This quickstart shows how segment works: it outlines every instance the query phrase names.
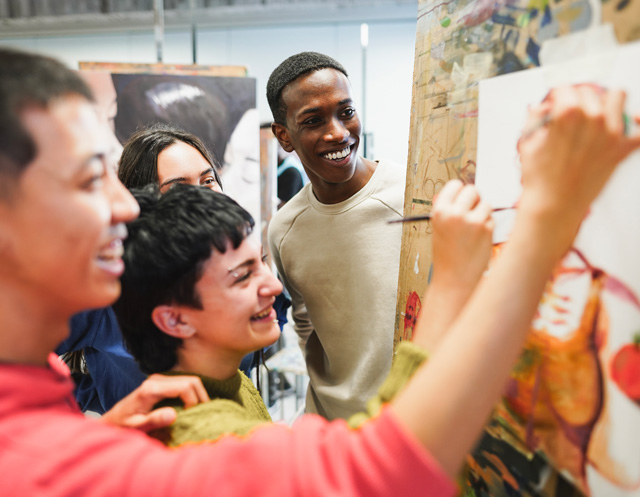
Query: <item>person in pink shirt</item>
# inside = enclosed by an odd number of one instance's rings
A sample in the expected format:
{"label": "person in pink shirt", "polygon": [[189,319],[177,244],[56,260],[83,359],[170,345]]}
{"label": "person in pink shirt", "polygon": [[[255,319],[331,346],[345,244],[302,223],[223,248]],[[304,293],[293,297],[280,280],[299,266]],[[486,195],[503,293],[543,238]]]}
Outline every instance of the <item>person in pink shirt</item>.
{"label": "person in pink shirt", "polygon": [[[532,122],[544,122],[522,145],[523,193],[515,229],[500,258],[472,293],[459,300],[466,302],[456,315],[417,322],[415,333],[431,353],[428,364],[420,368],[406,386],[378,416],[354,431],[342,421],[328,422],[316,416],[305,416],[292,428],[273,424],[254,430],[248,437],[224,437],[215,443],[200,443],[172,451],[140,432],[85,418],[75,404],[67,368],[50,351],[68,335],[68,317],[82,310],[112,304],[120,292],[122,241],[126,236],[126,223],[136,217],[139,207],[103,159],[109,147],[84,83],[71,71],[49,58],[1,49],[0,58],[0,298],[0,496],[75,496],[316,495],[320,496],[455,495],[452,479],[477,437],[520,350],[542,290],[555,263],[570,246],[584,213],[621,159],[640,144],[640,136],[625,137],[621,120],[624,94],[613,91],[601,96],[587,89],[559,89],[555,105],[532,109]],[[455,183],[443,190],[434,209],[434,230],[439,218],[453,217],[457,222],[434,243],[434,280],[424,299],[425,305],[447,308],[457,290],[468,291],[468,283],[437,267],[451,267],[451,258],[469,250],[468,245],[456,249],[455,226],[476,225],[479,240],[485,240],[491,224],[474,191]],[[473,256],[478,265],[467,277],[482,273],[487,257]],[[572,184],[572,196],[566,194],[566,183]],[[437,285],[450,291],[435,292]]]}

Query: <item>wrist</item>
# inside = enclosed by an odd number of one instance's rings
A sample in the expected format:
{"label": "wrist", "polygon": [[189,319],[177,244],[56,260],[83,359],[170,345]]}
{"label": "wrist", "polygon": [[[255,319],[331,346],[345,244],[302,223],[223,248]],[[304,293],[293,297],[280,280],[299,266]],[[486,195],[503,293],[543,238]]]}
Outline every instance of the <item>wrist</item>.
{"label": "wrist", "polygon": [[541,263],[545,263],[547,259],[555,262],[561,258],[571,246],[578,231],[582,218],[574,206],[567,205],[566,200],[561,208],[559,203],[555,205],[548,199],[538,201],[531,196],[527,197],[523,195],[518,207],[518,218],[514,231],[510,237],[510,241],[519,240],[521,247],[527,247],[536,251]]}

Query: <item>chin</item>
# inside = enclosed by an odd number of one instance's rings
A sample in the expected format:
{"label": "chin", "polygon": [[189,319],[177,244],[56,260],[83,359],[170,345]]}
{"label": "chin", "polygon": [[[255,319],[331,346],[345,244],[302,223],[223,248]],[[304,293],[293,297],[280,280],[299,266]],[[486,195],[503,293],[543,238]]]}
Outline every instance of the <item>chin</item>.
{"label": "chin", "polygon": [[85,304],[82,310],[88,309],[106,307],[112,305],[119,298],[121,291],[121,285],[119,279],[109,283],[103,284],[93,292],[92,293],[91,303]]}
{"label": "chin", "polygon": [[274,327],[267,332],[264,332],[259,335],[261,335],[260,340],[261,344],[259,348],[269,347],[275,343],[279,339],[281,332],[278,324],[274,324]]}

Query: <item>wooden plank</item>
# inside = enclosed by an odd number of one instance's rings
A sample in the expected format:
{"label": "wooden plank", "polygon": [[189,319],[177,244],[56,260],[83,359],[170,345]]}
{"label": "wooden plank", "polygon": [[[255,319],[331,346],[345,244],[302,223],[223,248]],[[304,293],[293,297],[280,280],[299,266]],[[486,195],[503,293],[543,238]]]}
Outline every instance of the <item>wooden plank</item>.
{"label": "wooden plank", "polygon": [[195,75],[200,76],[235,77],[246,77],[248,73],[246,66],[223,66],[166,64],[158,63],[149,64],[139,63],[125,63],[97,62],[79,61],[79,69],[83,70],[100,71],[112,73],[147,74]]}

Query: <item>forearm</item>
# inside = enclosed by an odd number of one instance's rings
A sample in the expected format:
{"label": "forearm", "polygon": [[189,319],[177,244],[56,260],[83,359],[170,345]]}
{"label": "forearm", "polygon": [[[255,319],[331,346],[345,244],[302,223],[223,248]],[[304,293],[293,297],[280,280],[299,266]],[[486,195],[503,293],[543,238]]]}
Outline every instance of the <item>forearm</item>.
{"label": "forearm", "polygon": [[491,241],[493,226],[490,206],[481,200],[476,189],[457,180],[453,180],[447,183],[440,192],[432,210],[432,244],[433,278],[423,299],[421,314],[413,334],[413,341],[430,353],[434,352],[441,339],[464,306],[486,270],[491,251]]}
{"label": "forearm", "polygon": [[413,334],[412,342],[432,355],[435,351],[441,340],[464,306],[474,289],[474,285],[461,285],[440,280],[436,277],[429,286],[424,297],[420,315]]}
{"label": "forearm", "polygon": [[518,223],[510,241],[487,277],[482,281],[457,319],[426,367],[421,368],[407,388],[398,395],[392,407],[400,418],[452,476],[457,472],[466,452],[470,449],[503,388],[505,380],[520,350],[548,276],[554,264],[564,250],[565,238],[559,237],[549,240],[550,230],[546,228],[544,215],[520,211],[521,217],[529,217]]}

